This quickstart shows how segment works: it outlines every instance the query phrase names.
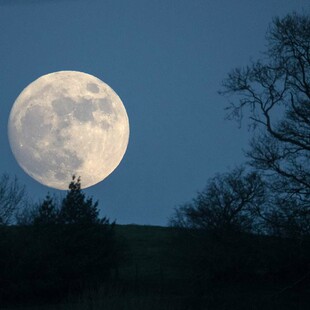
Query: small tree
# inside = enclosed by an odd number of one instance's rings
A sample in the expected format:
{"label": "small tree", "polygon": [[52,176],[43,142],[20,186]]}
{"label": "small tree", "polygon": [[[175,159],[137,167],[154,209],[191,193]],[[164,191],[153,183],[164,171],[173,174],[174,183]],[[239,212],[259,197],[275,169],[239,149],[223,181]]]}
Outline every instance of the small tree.
{"label": "small tree", "polygon": [[66,196],[63,200],[61,206],[59,216],[59,221],[64,224],[93,224],[101,222],[98,218],[99,211],[98,210],[98,202],[93,203],[92,198],[85,198],[85,194],[82,192],[81,187],[80,178],[73,176]]}
{"label": "small tree", "polygon": [[54,224],[58,223],[58,220],[59,212],[53,200],[48,193],[45,199],[42,203],[41,203],[36,211],[36,213],[34,216],[33,223],[39,225],[45,225]]}
{"label": "small tree", "polygon": [[64,288],[72,292],[80,292],[88,286],[96,286],[108,279],[111,269],[117,266],[118,259],[116,249],[116,241],[114,237],[114,223],[110,224],[107,218],[99,218],[98,202],[93,203],[92,198],[86,198],[81,188],[81,183],[80,179],[73,176],[67,194],[61,203],[58,216],[58,220],[56,242],[59,255],[63,258],[57,266]]}
{"label": "small tree", "polygon": [[18,209],[23,201],[25,197],[25,188],[20,185],[16,177],[11,181],[9,174],[3,174],[0,179],[0,224],[9,224],[11,220],[13,215]]}

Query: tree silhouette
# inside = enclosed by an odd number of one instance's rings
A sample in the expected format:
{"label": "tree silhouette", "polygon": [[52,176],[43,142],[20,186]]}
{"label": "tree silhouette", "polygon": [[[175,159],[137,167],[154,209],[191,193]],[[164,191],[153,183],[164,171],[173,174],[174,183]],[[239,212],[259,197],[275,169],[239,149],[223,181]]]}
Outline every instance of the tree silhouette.
{"label": "tree silhouette", "polygon": [[208,182],[204,190],[198,193],[192,201],[176,209],[170,223],[176,230],[176,246],[179,250],[180,270],[188,270],[188,276],[192,284],[191,291],[197,303],[203,294],[208,294],[209,288],[223,281],[237,281],[253,272],[258,261],[251,253],[254,252],[251,240],[253,233],[259,230],[260,224],[257,214],[264,203],[265,195],[265,186],[258,173],[254,172],[246,172],[244,168],[238,167],[227,173],[217,175]]}
{"label": "tree silhouette", "polygon": [[25,197],[25,188],[20,185],[16,177],[12,181],[8,174],[2,174],[0,181],[0,224],[10,224],[13,215],[19,208]]}
{"label": "tree silhouette", "polygon": [[82,192],[81,187],[80,177],[76,179],[77,177],[73,176],[66,196],[63,200],[61,206],[59,216],[59,221],[64,224],[93,224],[101,222],[98,218],[99,211],[98,210],[98,202],[93,203],[92,198],[86,198],[84,193]]}
{"label": "tree silhouette", "polygon": [[118,261],[115,244],[114,231],[114,223],[110,224],[107,218],[99,218],[98,201],[94,203],[92,198],[86,198],[81,188],[81,179],[73,176],[66,195],[61,203],[58,218],[57,232],[54,241],[59,255],[62,259],[57,266],[58,272],[65,289],[72,293],[76,292],[80,292],[88,286],[93,287],[98,285],[108,279],[111,269],[115,267]]}
{"label": "tree silhouette", "polygon": [[114,232],[114,223],[110,224],[107,218],[99,219],[98,202],[94,203],[91,198],[86,198],[81,188],[80,178],[73,177],[66,195],[59,203],[48,194],[42,203],[32,209],[15,227],[0,227],[0,243],[1,257],[0,261],[4,267],[0,269],[0,299],[2,304],[3,300],[10,302],[20,302],[31,301],[40,302],[46,300],[56,301],[67,296],[81,293],[85,290],[91,290],[99,287],[109,280],[111,270],[117,268],[119,251]]}
{"label": "tree silhouette", "polygon": [[306,15],[290,14],[283,18],[275,18],[266,35],[268,48],[265,54],[266,58],[253,63],[245,68],[237,68],[231,72],[223,83],[224,89],[222,93],[237,96],[236,100],[229,106],[229,117],[240,121],[244,116],[248,116],[252,127],[257,129],[250,145],[250,149],[247,153],[251,165],[263,173],[268,183],[270,202],[268,207],[262,215],[271,226],[277,225],[277,230],[290,234],[294,231],[295,233],[310,234],[310,93],[310,17]]}
{"label": "tree silhouette", "polygon": [[198,193],[191,203],[186,204],[177,209],[171,220],[172,226],[217,232],[252,231],[255,227],[256,214],[261,207],[264,201],[264,185],[260,177],[257,173],[253,172],[246,174],[243,168],[237,168],[228,173],[218,175],[209,181],[206,187],[203,191]]}
{"label": "tree silhouette", "polygon": [[58,223],[58,218],[59,212],[56,205],[50,195],[48,194],[43,202],[39,206],[34,217],[33,222],[34,224],[43,225],[55,224]]}

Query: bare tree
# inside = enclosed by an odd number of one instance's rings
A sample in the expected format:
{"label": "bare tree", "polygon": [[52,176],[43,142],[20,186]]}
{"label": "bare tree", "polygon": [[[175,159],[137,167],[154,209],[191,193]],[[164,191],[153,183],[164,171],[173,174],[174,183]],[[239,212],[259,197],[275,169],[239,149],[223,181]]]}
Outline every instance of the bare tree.
{"label": "bare tree", "polygon": [[259,175],[256,172],[246,173],[243,168],[237,168],[226,174],[218,175],[210,180],[206,187],[203,191],[198,193],[191,203],[186,204],[176,209],[175,213],[171,220],[171,225],[177,227],[203,230],[219,232],[248,231],[252,231],[255,229],[257,214],[264,201],[264,185]]}
{"label": "bare tree", "polygon": [[[261,171],[269,182],[270,196],[270,206],[274,210],[266,210],[265,216],[267,220],[281,219],[282,226],[292,222],[303,233],[310,233],[310,17],[306,15],[299,15],[294,13],[282,18],[275,18],[268,30],[266,38],[268,48],[264,55],[264,58],[242,69],[238,68],[232,71],[223,83],[224,88],[222,94],[236,95],[236,100],[228,107],[229,117],[240,121],[244,116],[248,116],[251,124],[256,130],[247,153],[251,165]],[[304,227],[308,227],[306,232]]]}
{"label": "bare tree", "polygon": [[3,174],[0,179],[0,224],[9,224],[14,214],[18,209],[23,201],[25,197],[25,188],[19,184],[17,178],[11,179],[8,174]]}

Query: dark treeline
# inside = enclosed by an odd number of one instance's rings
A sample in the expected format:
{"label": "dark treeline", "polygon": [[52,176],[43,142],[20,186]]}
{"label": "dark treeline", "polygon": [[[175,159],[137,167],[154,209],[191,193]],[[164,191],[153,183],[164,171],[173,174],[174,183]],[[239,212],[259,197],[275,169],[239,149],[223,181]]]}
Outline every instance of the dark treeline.
{"label": "dark treeline", "polygon": [[[26,209],[24,213],[19,215],[17,225],[1,225],[0,230],[0,298],[1,304],[18,304],[48,302],[57,302],[66,296],[80,293],[86,289],[94,289],[109,279],[111,271],[117,264],[117,250],[114,235],[114,223],[110,224],[106,218],[100,219],[98,215],[97,202],[93,203],[92,198],[86,198],[80,187],[80,180],[73,179],[66,195],[58,206],[48,194],[45,200],[30,211]],[[21,192],[16,185],[14,190],[10,192],[11,198],[15,204],[14,195]],[[9,188],[13,189],[11,183]]]}
{"label": "dark treeline", "polygon": [[191,299],[192,309],[204,309],[208,307],[212,309],[225,309],[228,304],[231,309],[292,309],[297,306],[301,309],[307,309],[310,300],[308,292],[310,285],[310,235],[300,233],[299,227],[284,226],[276,221],[270,222],[260,216],[260,210],[266,201],[265,192],[265,184],[256,172],[247,173],[241,168],[237,168],[229,173],[217,176],[210,181],[205,189],[201,192],[189,203],[177,208],[171,220],[171,224],[174,228],[174,249],[173,253],[176,266],[183,277],[185,292]]}

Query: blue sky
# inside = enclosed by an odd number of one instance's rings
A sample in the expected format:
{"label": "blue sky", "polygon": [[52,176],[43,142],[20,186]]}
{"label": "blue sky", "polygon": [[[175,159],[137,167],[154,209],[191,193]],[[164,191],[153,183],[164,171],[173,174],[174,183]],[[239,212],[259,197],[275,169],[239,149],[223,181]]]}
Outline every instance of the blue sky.
{"label": "blue sky", "polygon": [[121,98],[127,110],[131,131],[128,149],[119,167],[104,181],[84,191],[98,200],[103,214],[121,224],[135,223],[140,224],[165,225],[174,208],[192,198],[198,190],[202,189],[209,178],[244,162],[243,150],[247,148],[249,137],[246,126],[239,129],[236,123],[225,120],[225,107],[229,101],[217,93],[226,74],[234,67],[245,65],[252,59],[256,59],[264,49],[266,29],[274,16],[283,16],[293,11],[310,13],[310,4],[308,0],[224,0],[220,1],[206,0],[143,0],[87,0],[31,0],[0,0],[0,28],[1,32],[0,85],[1,106],[0,121],[0,173],[7,172],[12,176],[16,175],[21,183],[26,185],[29,196],[36,201],[43,198],[47,192],[58,193],[32,180],[18,165],[10,150],[7,134],[7,123],[11,107],[19,94],[30,82],[45,74],[62,70],[82,71],[96,76],[111,86]]}

